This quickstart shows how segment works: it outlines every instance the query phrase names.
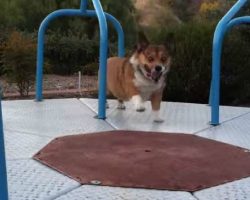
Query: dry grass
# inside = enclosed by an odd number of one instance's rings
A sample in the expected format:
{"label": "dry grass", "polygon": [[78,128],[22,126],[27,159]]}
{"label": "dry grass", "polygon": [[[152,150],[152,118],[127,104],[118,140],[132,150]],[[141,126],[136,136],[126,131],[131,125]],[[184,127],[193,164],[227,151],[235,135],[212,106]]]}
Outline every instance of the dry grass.
{"label": "dry grass", "polygon": [[[51,75],[44,75],[43,85],[44,95],[49,98],[58,97],[73,97],[78,96],[76,97],[93,94],[94,96],[97,92],[97,76],[82,76],[81,79],[81,90],[79,90],[78,75],[67,76]],[[0,77],[0,84],[3,90],[4,98],[11,99],[16,99],[20,98],[16,85],[8,83],[4,77]],[[33,85],[30,89],[30,95],[27,97],[24,98],[33,98],[35,94],[35,88]]]}

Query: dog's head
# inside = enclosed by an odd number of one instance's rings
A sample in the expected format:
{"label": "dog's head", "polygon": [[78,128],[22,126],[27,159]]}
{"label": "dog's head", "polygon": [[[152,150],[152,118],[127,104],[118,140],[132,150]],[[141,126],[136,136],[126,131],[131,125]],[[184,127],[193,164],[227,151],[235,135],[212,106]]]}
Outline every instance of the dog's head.
{"label": "dog's head", "polygon": [[138,68],[147,79],[151,79],[152,81],[157,82],[169,71],[171,62],[171,56],[170,58],[169,52],[166,46],[162,45],[153,45],[145,43],[141,44],[138,44],[136,49],[133,55],[130,60],[131,64],[132,64]]}

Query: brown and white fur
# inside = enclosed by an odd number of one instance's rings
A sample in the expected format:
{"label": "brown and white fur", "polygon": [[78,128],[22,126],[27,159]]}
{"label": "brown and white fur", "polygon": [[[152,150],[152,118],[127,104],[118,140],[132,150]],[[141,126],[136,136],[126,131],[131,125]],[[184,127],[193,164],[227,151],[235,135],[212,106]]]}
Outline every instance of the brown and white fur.
{"label": "brown and white fur", "polygon": [[170,68],[171,58],[167,49],[164,45],[156,45],[142,44],[137,46],[137,48],[133,54],[130,58],[126,58],[112,57],[108,59],[107,68],[107,88],[110,93],[118,99],[118,109],[125,109],[124,101],[128,101],[130,100],[134,103],[136,111],[141,112],[145,111],[144,102],[150,99],[155,122],[163,122],[159,115],[160,107],[162,96],[163,90],[165,86],[165,81],[166,75]]}

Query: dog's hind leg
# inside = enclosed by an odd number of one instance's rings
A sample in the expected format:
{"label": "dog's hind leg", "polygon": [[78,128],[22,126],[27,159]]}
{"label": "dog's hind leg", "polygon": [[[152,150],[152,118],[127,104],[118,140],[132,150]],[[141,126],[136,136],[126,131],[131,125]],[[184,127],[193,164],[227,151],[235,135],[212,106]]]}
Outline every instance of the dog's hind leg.
{"label": "dog's hind leg", "polygon": [[125,105],[123,100],[118,99],[118,102],[117,109],[124,110],[126,109]]}
{"label": "dog's hind leg", "polygon": [[106,99],[106,109],[109,109],[110,107],[108,101]]}
{"label": "dog's hind leg", "polygon": [[112,94],[109,90],[107,86],[106,93],[106,98],[107,96],[106,101],[106,109],[109,109],[110,107],[108,101],[109,97],[113,96],[112,95]]}

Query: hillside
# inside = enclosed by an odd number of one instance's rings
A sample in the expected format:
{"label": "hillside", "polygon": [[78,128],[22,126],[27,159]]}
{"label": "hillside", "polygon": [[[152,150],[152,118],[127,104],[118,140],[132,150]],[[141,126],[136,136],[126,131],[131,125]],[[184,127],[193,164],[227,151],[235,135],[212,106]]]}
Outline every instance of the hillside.
{"label": "hillside", "polygon": [[[184,1],[178,0],[133,0],[138,13],[138,21],[140,25],[144,27],[151,26],[165,25],[167,24],[169,25],[183,22],[188,21],[198,14],[199,11],[202,3],[207,2],[211,2],[208,0],[188,0]],[[219,6],[223,5],[222,0],[218,0]],[[212,3],[216,1],[211,1]]]}
{"label": "hillside", "polygon": [[160,0],[154,0],[156,1],[148,0],[134,0],[135,6],[136,10],[137,9],[139,17],[138,18],[138,23],[142,26],[157,26],[162,24],[171,23],[181,23],[181,20],[173,13],[172,9],[168,6],[163,5],[162,1]]}

